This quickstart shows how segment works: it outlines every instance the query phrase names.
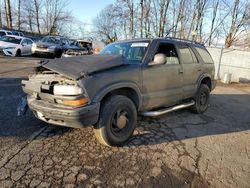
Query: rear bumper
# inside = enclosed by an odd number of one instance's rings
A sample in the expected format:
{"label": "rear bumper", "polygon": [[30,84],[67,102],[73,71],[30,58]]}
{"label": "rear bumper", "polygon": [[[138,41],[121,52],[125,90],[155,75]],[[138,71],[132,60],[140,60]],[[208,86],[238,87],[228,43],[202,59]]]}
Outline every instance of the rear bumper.
{"label": "rear bumper", "polygon": [[48,123],[63,126],[77,128],[83,128],[83,127],[97,123],[99,116],[100,103],[97,103],[77,108],[68,109],[62,108],[55,108],[55,106],[51,105],[48,103],[44,102],[41,100],[37,100],[33,98],[28,98],[28,104],[30,108],[33,112],[37,118]]}

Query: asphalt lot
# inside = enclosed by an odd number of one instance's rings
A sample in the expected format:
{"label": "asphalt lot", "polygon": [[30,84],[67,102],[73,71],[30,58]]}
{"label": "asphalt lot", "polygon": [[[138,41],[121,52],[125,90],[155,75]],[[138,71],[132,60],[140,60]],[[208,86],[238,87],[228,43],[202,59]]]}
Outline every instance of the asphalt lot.
{"label": "asphalt lot", "polygon": [[38,60],[34,59],[27,60],[27,58],[13,59],[0,58],[0,170],[0,187],[113,187],[242,187],[250,187],[250,85],[220,85],[212,92],[210,109],[204,115],[196,115],[187,110],[178,111],[155,119],[140,117],[135,134],[127,146],[120,148],[111,148],[100,145],[95,139],[93,132],[90,127],[82,130],[51,126],[36,119],[30,111],[23,117],[16,117],[16,107],[23,93],[20,84],[21,80],[31,73]]}

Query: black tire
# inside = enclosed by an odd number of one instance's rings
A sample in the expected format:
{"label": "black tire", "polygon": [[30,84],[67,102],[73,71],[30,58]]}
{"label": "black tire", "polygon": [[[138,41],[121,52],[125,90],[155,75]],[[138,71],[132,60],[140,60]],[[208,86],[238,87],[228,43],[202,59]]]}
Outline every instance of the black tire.
{"label": "black tire", "polygon": [[98,123],[95,125],[94,130],[95,135],[99,142],[104,145],[109,146],[122,146],[127,143],[127,142],[132,135],[136,126],[137,118],[137,111],[134,103],[128,98],[124,96],[118,95],[110,97],[106,100],[102,106],[100,111],[100,115]]}
{"label": "black tire", "polygon": [[53,57],[57,58],[61,58],[62,54],[62,51],[60,50],[56,50],[55,52],[55,56]]}
{"label": "black tire", "polygon": [[22,56],[21,55],[21,50],[19,48],[16,52],[15,56],[18,57]]}
{"label": "black tire", "polygon": [[209,87],[205,84],[201,84],[197,92],[195,99],[195,104],[192,108],[192,110],[196,113],[201,114],[199,113],[203,113],[207,110],[209,103],[210,95],[210,91]]}

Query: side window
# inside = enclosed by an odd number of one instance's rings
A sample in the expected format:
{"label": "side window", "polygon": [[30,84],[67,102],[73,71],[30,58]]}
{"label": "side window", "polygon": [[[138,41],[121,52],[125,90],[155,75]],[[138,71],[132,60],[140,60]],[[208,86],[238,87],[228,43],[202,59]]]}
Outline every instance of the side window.
{"label": "side window", "polygon": [[28,45],[34,44],[33,43],[31,40],[27,39],[27,41]]}
{"label": "side window", "polygon": [[183,44],[179,44],[179,46],[178,44],[180,52],[182,59],[183,63],[185,64],[189,64],[194,63],[194,61],[192,53],[187,45]]}
{"label": "side window", "polygon": [[201,57],[205,63],[209,63],[213,64],[213,61],[211,55],[204,49],[197,47],[194,48],[198,51],[198,52]]}
{"label": "side window", "polygon": [[177,53],[175,48],[173,44],[165,43],[160,43],[160,44],[157,50],[156,54],[161,53],[165,54],[166,56],[166,62],[167,66],[169,64],[179,64],[179,61]]}
{"label": "side window", "polygon": [[23,39],[21,43],[23,45],[28,45],[28,40],[27,39]]}
{"label": "side window", "polygon": [[190,51],[192,55],[193,61],[194,63],[198,63],[197,57],[196,56],[191,48],[189,48]]}

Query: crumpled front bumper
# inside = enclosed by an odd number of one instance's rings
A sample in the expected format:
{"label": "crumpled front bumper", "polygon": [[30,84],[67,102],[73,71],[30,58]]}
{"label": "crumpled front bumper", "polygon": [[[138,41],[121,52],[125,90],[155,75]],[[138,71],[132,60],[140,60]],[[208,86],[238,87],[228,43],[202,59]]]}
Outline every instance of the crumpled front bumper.
{"label": "crumpled front bumper", "polygon": [[83,127],[97,123],[99,116],[100,103],[98,103],[87,105],[82,107],[69,109],[63,108],[55,107],[55,105],[45,102],[41,100],[38,100],[32,97],[28,97],[27,99],[29,107],[33,112],[37,118],[48,123],[63,126],[77,128],[83,128]]}

